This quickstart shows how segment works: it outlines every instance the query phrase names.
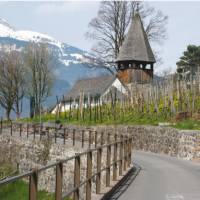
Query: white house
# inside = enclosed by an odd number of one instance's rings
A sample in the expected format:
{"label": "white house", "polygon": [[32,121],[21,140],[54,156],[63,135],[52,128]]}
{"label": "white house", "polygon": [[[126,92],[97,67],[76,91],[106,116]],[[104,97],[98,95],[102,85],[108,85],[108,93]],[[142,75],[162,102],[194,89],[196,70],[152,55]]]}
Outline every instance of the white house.
{"label": "white house", "polygon": [[63,112],[69,110],[73,108],[76,108],[81,105],[86,107],[89,105],[94,106],[97,102],[101,104],[110,102],[113,99],[117,100],[128,97],[128,90],[115,75],[103,75],[103,76],[85,79],[79,80],[75,83],[71,90],[63,97],[65,98],[58,103],[60,104],[55,105],[51,112],[54,114],[58,112],[58,111]]}

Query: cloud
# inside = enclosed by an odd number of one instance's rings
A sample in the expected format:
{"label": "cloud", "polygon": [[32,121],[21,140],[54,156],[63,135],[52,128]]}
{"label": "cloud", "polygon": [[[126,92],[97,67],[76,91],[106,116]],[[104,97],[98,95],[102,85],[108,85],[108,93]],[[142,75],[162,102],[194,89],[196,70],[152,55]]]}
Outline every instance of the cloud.
{"label": "cloud", "polygon": [[81,9],[83,2],[73,1],[75,2],[69,1],[67,2],[43,2],[38,5],[35,10],[35,13],[39,15],[44,14],[49,15],[56,14],[60,14],[68,12],[73,12]]}

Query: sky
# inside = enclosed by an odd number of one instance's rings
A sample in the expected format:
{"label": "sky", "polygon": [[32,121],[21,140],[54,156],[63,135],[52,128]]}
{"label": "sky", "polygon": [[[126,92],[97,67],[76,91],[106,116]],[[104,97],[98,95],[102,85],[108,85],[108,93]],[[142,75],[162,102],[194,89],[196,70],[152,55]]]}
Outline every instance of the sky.
{"label": "sky", "polygon": [[[0,2],[0,17],[6,20],[11,25],[20,30],[31,30],[47,34],[61,41],[84,50],[90,51],[94,41],[88,40],[84,37],[87,30],[89,21],[97,15],[100,2],[96,1],[90,1],[58,2],[50,2]],[[156,65],[156,73],[161,74],[165,70],[175,71],[176,67],[176,63],[184,50],[185,50],[188,44],[200,45],[200,2],[179,2],[181,1],[175,2],[170,1],[162,2],[157,1],[155,2],[148,2],[149,5],[154,7],[162,12],[169,17],[168,22],[166,25],[167,31],[167,37],[162,46],[154,46],[151,48],[159,49],[163,62]]]}

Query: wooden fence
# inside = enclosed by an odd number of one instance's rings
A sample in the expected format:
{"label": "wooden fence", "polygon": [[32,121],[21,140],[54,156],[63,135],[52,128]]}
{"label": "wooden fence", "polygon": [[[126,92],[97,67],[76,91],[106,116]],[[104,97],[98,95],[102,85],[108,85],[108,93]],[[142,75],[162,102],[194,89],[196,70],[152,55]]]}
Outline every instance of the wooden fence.
{"label": "wooden fence", "polygon": [[[33,170],[33,171],[16,176],[8,178],[4,180],[0,181],[0,187],[7,184],[23,179],[28,179],[29,187],[29,200],[37,200],[38,180],[40,173],[48,169],[52,168],[56,168],[55,191],[55,199],[60,200],[68,197],[76,200],[80,200],[80,187],[84,186],[86,190],[85,195],[85,200],[91,200],[92,194],[92,184],[94,184],[96,189],[96,194],[100,194],[102,191],[102,173],[105,172],[106,174],[106,187],[110,187],[111,181],[112,180],[116,181],[118,176],[123,176],[131,165],[132,149],[132,136],[125,136],[121,135],[118,138],[115,134],[115,142],[110,142],[109,136],[107,139],[107,144],[101,145],[97,147],[89,149],[83,152],[71,157],[43,167],[39,169]],[[70,161],[74,161],[74,185],[72,189],[66,192],[62,191],[63,179],[63,165],[68,163]],[[87,158],[86,166],[84,166],[86,170],[86,176],[82,182],[80,177],[81,167],[81,160],[83,156],[86,156]],[[106,159],[106,164],[105,168],[103,164],[102,153],[104,149],[106,153],[105,157]],[[93,170],[94,163],[96,163],[96,170]],[[95,183],[91,181],[95,179]],[[96,159],[94,158],[96,154]]]}
{"label": "wooden fence", "polygon": [[[68,139],[71,139],[72,146],[75,146],[77,142],[79,142],[79,146],[83,148],[86,147],[97,147],[98,145],[102,145],[106,143],[107,137],[110,137],[111,141],[114,141],[114,135],[109,133],[110,132],[105,133],[104,131],[98,132],[96,130],[92,129],[84,128],[76,129],[68,126],[56,125],[49,126],[45,125],[42,123],[13,123],[12,121],[8,122],[5,125],[1,120],[0,125],[0,134],[6,133],[7,134],[11,136],[18,136],[19,138],[24,137],[28,139],[31,137],[35,140],[37,139],[41,140],[45,137],[50,140],[53,140],[57,144],[58,140],[64,144],[66,144],[66,141],[71,141]],[[118,133],[116,137],[120,137]]]}

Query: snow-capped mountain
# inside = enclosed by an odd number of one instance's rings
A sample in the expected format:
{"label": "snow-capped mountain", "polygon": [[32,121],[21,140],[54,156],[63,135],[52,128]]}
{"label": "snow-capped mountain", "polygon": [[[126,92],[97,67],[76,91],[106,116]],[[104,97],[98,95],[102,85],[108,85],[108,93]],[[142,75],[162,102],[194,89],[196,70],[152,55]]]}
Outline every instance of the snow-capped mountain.
{"label": "snow-capped mountain", "polygon": [[91,76],[96,76],[103,73],[107,73],[107,71],[101,68],[91,68],[92,59],[88,59],[91,55],[87,52],[78,48],[69,45],[65,43],[59,41],[48,35],[32,31],[26,30],[18,30],[14,27],[10,25],[6,20],[0,19],[0,50],[17,50],[21,51],[29,42],[44,43],[48,44],[48,48],[50,48],[54,55],[57,59],[55,70],[56,78],[56,82],[53,90],[52,95],[49,99],[48,105],[54,103],[56,99],[55,97],[56,95],[60,96],[66,93],[78,78],[79,79]]}
{"label": "snow-capped mountain", "polygon": [[[63,68],[61,66],[61,71],[59,67],[56,69],[56,73],[58,73],[59,79],[63,79],[68,81],[71,83],[75,81],[78,78],[81,78],[81,76],[95,75],[100,70],[96,69],[92,71],[90,67],[88,70],[87,63],[91,62],[90,61],[90,59],[88,59],[91,55],[87,52],[80,49],[61,42],[48,35],[32,31],[24,30],[18,30],[12,26],[6,21],[2,19],[0,19],[0,49],[7,50],[13,49],[18,50],[20,50],[24,48],[29,42],[44,43],[48,44],[49,48],[51,48],[52,49],[54,54],[58,59],[60,65],[63,65],[63,67],[67,67],[66,69],[69,74],[69,67],[74,73],[74,77],[72,77],[70,72],[70,76],[62,76],[66,74],[60,73],[60,72],[63,72]],[[77,70],[76,65],[77,65],[81,65],[82,70],[78,69]],[[82,71],[80,75],[79,70]],[[86,73],[84,75],[84,69]],[[77,74],[77,78],[76,77]]]}
{"label": "snow-capped mountain", "polygon": [[82,77],[89,76],[94,76],[99,73],[105,72],[101,69],[91,68],[93,69],[87,67],[87,63],[90,63],[92,61],[89,58],[91,55],[87,52],[80,49],[61,42],[48,35],[36,32],[25,30],[18,30],[12,26],[6,21],[0,18],[0,49],[5,50],[21,50],[30,42],[35,42],[46,43],[51,50],[53,50],[54,55],[58,60],[60,65],[56,66],[55,73],[57,74],[57,78],[67,81],[71,84],[76,80]]}
{"label": "snow-capped mountain", "polygon": [[[8,48],[20,50],[24,47],[24,43],[32,42],[41,43],[46,43],[48,44],[50,48],[55,48],[55,53],[59,55],[59,57],[60,61],[64,63],[67,67],[71,64],[69,63],[74,63],[76,64],[81,62],[84,61],[84,54],[88,54],[87,53],[83,51],[68,45],[64,43],[62,43],[47,35],[36,32],[24,30],[17,30],[10,26],[6,21],[2,20],[0,20],[0,38],[9,39],[10,39],[11,44],[3,42],[0,47],[1,48],[5,50],[7,45]],[[20,40],[21,41],[21,45],[19,45]]]}
{"label": "snow-capped mountain", "polygon": [[3,37],[9,37],[20,40],[27,41],[42,42],[46,42],[54,44],[60,45],[60,43],[51,37],[47,35],[36,32],[30,31],[16,30],[15,28],[8,24],[8,22],[3,19],[0,19],[0,36]]}

